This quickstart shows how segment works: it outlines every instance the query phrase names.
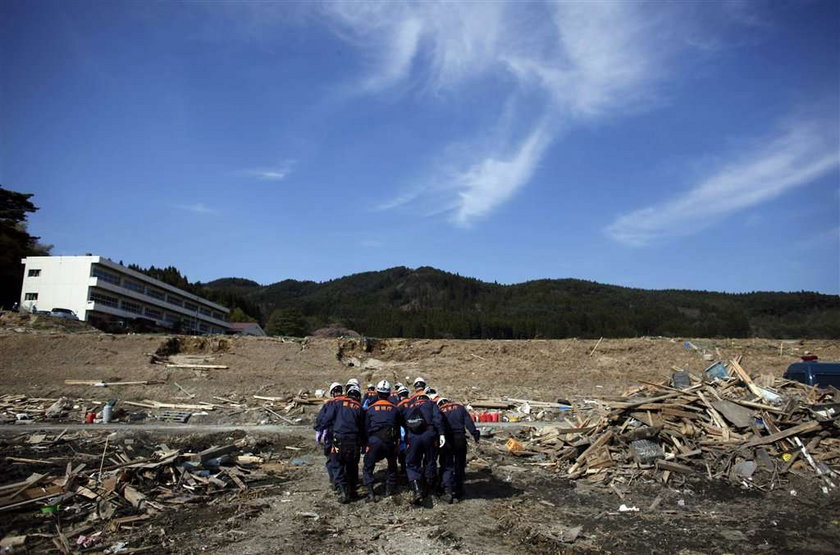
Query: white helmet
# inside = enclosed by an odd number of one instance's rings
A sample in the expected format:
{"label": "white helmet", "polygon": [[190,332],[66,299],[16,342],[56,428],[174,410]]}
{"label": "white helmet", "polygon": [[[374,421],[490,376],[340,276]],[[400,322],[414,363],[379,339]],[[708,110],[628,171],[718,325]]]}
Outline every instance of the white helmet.
{"label": "white helmet", "polygon": [[440,397],[439,393],[433,388],[427,386],[424,391],[425,394],[433,401]]}
{"label": "white helmet", "polygon": [[347,394],[349,397],[352,393],[360,397],[361,395],[361,391],[359,387],[351,384],[347,389]]}
{"label": "white helmet", "polygon": [[391,384],[386,380],[381,380],[381,381],[377,383],[376,388],[377,393],[390,393],[391,391]]}
{"label": "white helmet", "polygon": [[450,401],[449,400],[442,396],[438,396],[440,397],[436,401],[438,406],[443,406],[443,405],[448,403]]}
{"label": "white helmet", "polygon": [[421,388],[425,388],[426,384],[426,380],[422,377],[418,377],[414,380],[413,384],[413,388],[414,387],[417,389]]}
{"label": "white helmet", "polygon": [[346,386],[348,389],[350,386],[354,386],[360,389],[361,391],[361,386],[359,380],[356,378],[352,378],[347,381]]}
{"label": "white helmet", "polygon": [[339,390],[339,392],[343,391],[343,387],[340,383],[336,382],[332,382],[334,383],[331,383],[328,390],[331,395],[334,391]]}

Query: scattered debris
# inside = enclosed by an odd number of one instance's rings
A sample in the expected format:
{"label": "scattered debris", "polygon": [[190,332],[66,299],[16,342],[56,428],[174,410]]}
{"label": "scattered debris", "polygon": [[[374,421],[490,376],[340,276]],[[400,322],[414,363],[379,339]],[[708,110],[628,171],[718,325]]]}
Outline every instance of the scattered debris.
{"label": "scattered debris", "polygon": [[[504,451],[518,457],[538,456],[548,461],[539,465],[564,472],[571,478],[609,485],[640,471],[665,483],[677,475],[703,475],[710,479],[725,478],[742,487],[772,489],[780,485],[786,473],[812,471],[821,481],[824,492],[835,489],[840,475],[827,464],[840,461],[839,414],[820,409],[829,401],[838,402],[837,391],[819,389],[780,378],[749,376],[736,358],[727,366],[717,362],[704,372],[705,379],[691,376],[691,385],[680,388],[670,387],[671,380],[634,387],[620,398],[587,401],[574,422],[564,419],[556,426],[524,428],[517,436],[506,439]],[[721,378],[720,367],[727,373]]]}

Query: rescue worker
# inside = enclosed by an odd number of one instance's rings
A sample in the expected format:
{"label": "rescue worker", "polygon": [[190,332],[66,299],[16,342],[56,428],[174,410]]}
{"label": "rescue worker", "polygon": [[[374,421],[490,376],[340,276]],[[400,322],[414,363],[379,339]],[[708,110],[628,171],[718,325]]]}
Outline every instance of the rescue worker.
{"label": "rescue worker", "polygon": [[367,386],[362,405],[363,409],[367,409],[368,407],[379,399],[376,388],[375,388],[374,384],[370,383]]}
{"label": "rescue worker", "polygon": [[417,504],[422,503],[436,477],[437,463],[437,449],[445,445],[445,439],[441,412],[425,393],[426,382],[423,378],[418,377],[414,382],[415,394],[399,405],[401,423],[405,426],[407,443],[406,464],[408,479],[412,489],[412,503]]}
{"label": "rescue worker", "polygon": [[331,459],[334,471],[334,480],[338,487],[339,498],[341,503],[347,503],[355,497],[358,478],[358,465],[360,453],[360,446],[363,441],[363,415],[360,402],[361,392],[358,387],[351,385],[347,391],[347,395],[328,405],[322,424],[325,428],[332,428],[332,440]]}
{"label": "rescue worker", "polygon": [[376,462],[387,458],[386,486],[386,496],[390,496],[396,491],[397,469],[397,453],[399,436],[398,415],[397,407],[388,400],[391,392],[391,384],[386,380],[381,380],[375,387],[378,396],[377,400],[370,405],[365,413],[365,434],[367,438],[367,445],[364,458],[363,473],[363,480],[368,492],[368,501],[377,501],[374,489],[374,474]]}
{"label": "rescue worker", "polygon": [[[406,453],[407,447],[405,427],[401,424],[399,428],[400,436],[398,451],[398,461],[401,475],[406,475]],[[409,397],[409,391],[407,387],[401,384],[397,384],[396,395],[391,397],[391,399],[395,399],[394,404],[398,406]]]}
{"label": "rescue worker", "polygon": [[438,403],[443,419],[446,438],[445,447],[441,449],[441,461],[443,468],[442,478],[444,489],[443,500],[450,504],[456,499],[462,499],[464,494],[464,487],[467,447],[466,431],[472,435],[477,444],[480,438],[480,433],[476,428],[471,417],[463,405],[452,402],[442,396]]}
{"label": "rescue worker", "polygon": [[397,382],[394,386],[394,392],[389,396],[388,400],[394,405],[398,405],[401,399],[400,396],[400,390],[404,388],[406,396],[408,395],[408,391],[403,384]]}
{"label": "rescue worker", "polygon": [[429,399],[436,403],[439,400],[440,396],[435,388],[433,388],[429,386],[425,387],[425,392]]}
{"label": "rescue worker", "polygon": [[324,447],[324,454],[327,459],[325,465],[331,484],[336,489],[337,485],[334,480],[334,467],[331,461],[332,437],[332,430],[324,427],[323,422],[324,417],[327,411],[328,405],[343,397],[343,388],[341,384],[337,382],[333,382],[329,387],[329,392],[330,398],[325,400],[315,420],[316,442]]}
{"label": "rescue worker", "polygon": [[361,391],[361,386],[359,380],[356,378],[350,378],[345,385],[345,391],[349,390],[350,386],[354,386],[360,389]]}

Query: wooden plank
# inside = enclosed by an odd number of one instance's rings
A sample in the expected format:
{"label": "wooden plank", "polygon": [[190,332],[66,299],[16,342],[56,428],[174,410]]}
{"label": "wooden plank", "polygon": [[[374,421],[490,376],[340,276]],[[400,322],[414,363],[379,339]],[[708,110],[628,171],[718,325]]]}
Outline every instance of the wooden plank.
{"label": "wooden plank", "polygon": [[115,382],[107,382],[100,380],[77,380],[67,379],[63,381],[67,385],[84,385],[102,387],[137,385],[148,385],[153,382],[147,381],[137,381]]}
{"label": "wooden plank", "polygon": [[590,456],[599,449],[611,440],[613,436],[612,430],[607,430],[594,441],[577,459],[574,465],[569,470],[569,474],[572,474],[579,469],[580,465]]}
{"label": "wooden plank", "polygon": [[610,406],[621,409],[632,408],[651,403],[681,396],[684,394],[684,391],[680,391],[662,395],[657,397],[641,398],[636,401],[621,402],[611,401],[606,401]]}
{"label": "wooden plank", "polygon": [[760,437],[744,444],[744,447],[752,447],[776,442],[794,435],[808,433],[821,429],[821,424],[816,421],[808,421],[782,431],[766,436]]}
{"label": "wooden plank", "polygon": [[41,482],[47,476],[42,474],[37,473],[33,473],[24,483],[23,485],[14,492],[7,498],[13,499],[25,490]]}
{"label": "wooden plank", "polygon": [[10,510],[22,506],[52,497],[56,495],[64,492],[64,488],[57,485],[51,485],[44,487],[36,487],[25,490],[18,495],[22,499],[16,502],[8,497],[4,498],[0,498],[0,511]]}
{"label": "wooden plank", "polygon": [[228,445],[211,447],[189,457],[191,461],[203,463],[207,461],[235,451],[238,449],[236,445],[230,444]]}
{"label": "wooden plank", "polygon": [[184,404],[166,403],[147,399],[143,399],[142,403],[146,403],[152,407],[150,408],[164,409],[187,410],[213,410],[218,406],[209,403],[189,404]]}
{"label": "wooden plank", "polygon": [[768,405],[763,404],[734,398],[729,398],[727,400],[746,407],[755,408],[768,411],[783,414],[786,412],[782,409]]}
{"label": "wooden plank", "polygon": [[661,459],[656,461],[656,465],[657,469],[666,471],[683,473],[684,474],[691,474],[695,473],[695,470],[688,466],[682,464],[669,461],[661,460]]}
{"label": "wooden plank", "polygon": [[473,408],[482,409],[508,409],[513,407],[514,403],[506,401],[488,400],[474,400],[467,403]]}
{"label": "wooden plank", "polygon": [[230,368],[226,365],[216,365],[194,364],[166,364],[165,367],[167,368],[182,369],[227,369]]}

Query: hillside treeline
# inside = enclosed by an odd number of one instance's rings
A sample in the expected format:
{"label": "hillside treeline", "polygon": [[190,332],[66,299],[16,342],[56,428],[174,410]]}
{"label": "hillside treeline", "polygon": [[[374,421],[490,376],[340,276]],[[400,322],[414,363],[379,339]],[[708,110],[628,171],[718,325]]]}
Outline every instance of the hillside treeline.
{"label": "hillside treeline", "polygon": [[534,281],[511,285],[488,283],[427,267],[415,269],[399,267],[381,271],[357,274],[321,283],[289,280],[266,286],[245,279],[231,278],[198,285],[202,293],[216,300],[225,298],[276,334],[302,335],[329,326],[348,328],[368,336],[429,338],[510,339],[586,337],[627,337],[651,335],[703,337],[752,337],[840,338],[840,297],[809,292],[789,293],[762,292],[735,294],[680,290],[641,290],[570,279]]}

